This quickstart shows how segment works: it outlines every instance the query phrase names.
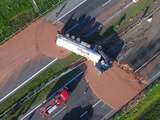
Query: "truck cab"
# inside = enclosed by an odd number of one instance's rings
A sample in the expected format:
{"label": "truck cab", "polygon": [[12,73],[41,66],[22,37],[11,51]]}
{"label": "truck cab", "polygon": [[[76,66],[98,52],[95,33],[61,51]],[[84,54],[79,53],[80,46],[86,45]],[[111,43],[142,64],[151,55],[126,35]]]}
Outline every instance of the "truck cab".
{"label": "truck cab", "polygon": [[49,100],[49,105],[45,107],[42,107],[40,110],[40,114],[43,116],[41,117],[46,117],[52,113],[59,107],[61,106],[68,101],[70,97],[69,93],[67,89],[64,89],[60,90],[54,98],[50,101]]}

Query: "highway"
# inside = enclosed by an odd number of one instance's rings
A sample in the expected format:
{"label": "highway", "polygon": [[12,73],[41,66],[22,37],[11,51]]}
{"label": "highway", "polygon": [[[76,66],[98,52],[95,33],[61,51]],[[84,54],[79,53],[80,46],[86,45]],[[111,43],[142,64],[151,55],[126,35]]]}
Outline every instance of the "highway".
{"label": "highway", "polygon": [[54,63],[57,59],[53,59],[49,58],[46,56],[42,57],[44,58],[36,58],[33,60],[26,60],[26,64],[21,69],[21,71],[16,71],[11,75],[7,81],[8,82],[4,84],[6,85],[1,86],[0,89],[0,102],[1,102],[6,99],[9,95],[13,94],[13,93],[24,85],[29,82],[35,77],[49,66]]}
{"label": "highway", "polygon": [[[82,78],[77,82],[79,83],[75,82],[74,84],[69,84],[71,85],[67,87],[70,88],[74,87],[74,91],[73,89],[71,93],[71,98],[66,105],[62,106],[55,111],[49,118],[42,118],[39,113],[39,109],[43,106],[38,107],[35,111],[25,118],[25,120],[45,120],[45,119],[49,120],[53,119],[58,120],[100,120],[102,119],[111,112],[113,111],[111,107],[110,106],[105,104],[94,95],[84,78]],[[53,23],[61,21],[62,23],[66,23],[66,21],[70,18],[73,13],[75,13],[74,17],[78,17],[83,14],[85,14],[97,17],[98,16],[103,12],[109,8],[114,6],[120,0],[66,0],[66,2],[56,9],[51,12],[47,15],[45,16],[47,21],[52,21]],[[49,103],[46,103],[42,105],[45,106]],[[87,92],[85,92],[86,90],[87,88]],[[130,1],[132,0],[127,0]]]}
{"label": "highway", "polygon": [[112,111],[112,108],[107,105],[103,103],[103,101],[97,98],[93,93],[91,89],[86,81],[81,74],[80,76],[75,79],[74,81],[67,85],[69,92],[70,90],[71,97],[67,104],[60,107],[52,114],[47,118],[43,118],[40,114],[40,108],[43,106],[47,106],[48,104],[48,102],[39,107],[39,108],[24,119],[25,120],[46,120],[44,119],[50,120],[54,119],[55,120],[99,120],[103,118],[106,114]]}
{"label": "highway", "polygon": [[[64,23],[68,20],[73,13],[75,13],[75,17],[83,14],[87,14],[95,17],[99,15],[103,12],[109,8],[113,7],[119,0],[78,0],[66,0],[63,4],[55,9],[45,16],[46,19],[52,21],[52,22],[56,22],[60,21]],[[0,92],[0,102],[2,101],[21,87],[18,86],[22,86],[32,79],[34,77],[41,71],[50,65],[54,60],[45,56],[44,56],[40,59],[38,58],[34,60],[26,59],[26,63],[23,67],[20,72],[18,71],[14,71],[16,72],[11,74],[13,75],[8,78],[8,82],[3,86],[0,89],[0,91],[4,91],[2,92]],[[129,1],[131,0],[127,0]]]}
{"label": "highway", "polygon": [[[75,17],[77,17],[83,14],[91,15],[92,16],[96,17],[100,15],[105,10],[114,6],[119,0],[79,0],[79,3],[80,4],[75,5],[75,1],[76,2],[78,3],[78,0],[75,0],[73,3],[73,0],[68,0],[63,4],[62,3],[61,7],[56,9],[49,13],[46,17],[46,19],[53,22],[57,22],[60,21],[64,23],[68,20],[73,13],[75,14]],[[59,13],[58,15],[57,17],[57,13]],[[127,0],[130,1],[132,0]],[[63,11],[62,9],[63,7]],[[60,11],[62,12],[59,12]]]}

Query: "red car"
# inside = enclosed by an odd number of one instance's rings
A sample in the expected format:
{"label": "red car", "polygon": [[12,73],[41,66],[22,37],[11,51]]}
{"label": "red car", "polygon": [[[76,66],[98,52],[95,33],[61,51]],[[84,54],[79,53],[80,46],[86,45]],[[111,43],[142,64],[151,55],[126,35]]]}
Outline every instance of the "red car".
{"label": "red car", "polygon": [[46,117],[54,111],[60,106],[67,102],[68,101],[70,97],[69,93],[67,89],[64,89],[58,92],[58,93],[53,100],[51,100],[49,105],[46,107],[42,107],[40,110],[40,114],[43,116],[41,117]]}

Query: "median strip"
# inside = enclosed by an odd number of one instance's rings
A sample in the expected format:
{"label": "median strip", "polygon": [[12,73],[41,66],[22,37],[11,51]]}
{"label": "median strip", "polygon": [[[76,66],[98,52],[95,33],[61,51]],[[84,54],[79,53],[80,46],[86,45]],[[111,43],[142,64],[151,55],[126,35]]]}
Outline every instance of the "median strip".
{"label": "median strip", "polygon": [[[0,103],[0,111],[1,115],[6,111],[12,107],[15,103],[18,104],[19,104],[17,107],[16,105],[12,108],[14,111],[20,104],[20,102],[27,101],[26,103],[30,109],[33,103],[36,103],[33,101],[40,101],[49,90],[49,89],[53,88],[53,86],[57,85],[56,82],[55,82],[46,89],[45,89],[36,96],[36,98],[34,95],[36,91],[42,87],[43,86],[48,82],[54,78],[58,76],[63,72],[69,69],[68,66],[74,63],[80,59],[80,56],[74,55],[76,54],[71,54],[71,55],[63,59],[56,61],[55,64],[54,64],[49,67],[39,75],[30,82],[29,83],[25,85],[17,91],[12,95],[7,98],[4,102]],[[30,97],[27,99],[23,99],[27,97],[25,96],[34,96],[33,98],[31,101]],[[22,108],[20,109],[22,110],[17,109],[20,111],[25,111],[26,107]],[[64,84],[65,80],[62,80],[60,84]],[[24,114],[24,112],[21,113],[22,114]],[[13,112],[12,110],[11,114]],[[20,112],[18,112],[19,114],[20,114]],[[31,105],[29,105],[30,103]],[[12,115],[11,117],[13,117]],[[28,108],[27,109],[28,111]]]}

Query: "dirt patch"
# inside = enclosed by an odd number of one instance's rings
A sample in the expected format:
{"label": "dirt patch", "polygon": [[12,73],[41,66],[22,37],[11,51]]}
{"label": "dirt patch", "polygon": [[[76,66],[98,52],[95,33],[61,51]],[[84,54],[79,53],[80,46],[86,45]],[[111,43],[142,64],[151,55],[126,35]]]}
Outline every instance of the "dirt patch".
{"label": "dirt patch", "polygon": [[91,63],[87,62],[87,66],[86,79],[88,80],[91,87],[97,96],[101,98],[105,103],[110,105],[112,108],[117,110],[129,101],[135,96],[142,90],[144,86],[141,84],[139,84],[132,74],[130,74],[126,72],[120,68],[118,66],[115,62],[113,66],[113,67],[102,74],[100,74],[98,75],[96,71],[94,66]]}
{"label": "dirt patch", "polygon": [[55,44],[56,36],[58,29],[60,29],[62,25],[58,24],[59,25],[53,25],[52,23],[48,23],[44,21],[44,18],[41,18],[39,19],[30,25],[25,29],[17,34],[4,44],[0,46],[0,81],[1,85],[7,82],[8,78],[14,73],[20,69],[21,69],[22,65],[23,67],[27,61],[34,60],[36,56],[42,56],[42,55],[53,59],[56,58],[61,58],[65,57],[70,53],[61,48],[57,48]]}

